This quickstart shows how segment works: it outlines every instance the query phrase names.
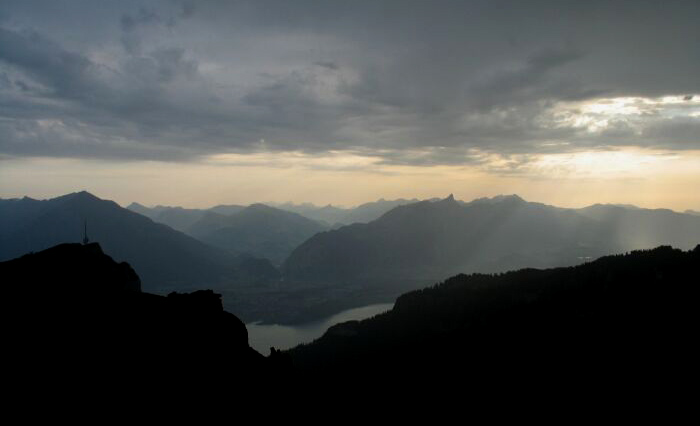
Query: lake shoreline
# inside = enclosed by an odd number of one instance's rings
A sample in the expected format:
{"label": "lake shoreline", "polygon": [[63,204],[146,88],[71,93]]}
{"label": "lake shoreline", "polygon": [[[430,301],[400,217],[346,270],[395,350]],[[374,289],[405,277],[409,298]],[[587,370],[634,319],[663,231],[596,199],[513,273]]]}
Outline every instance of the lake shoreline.
{"label": "lake shoreline", "polygon": [[392,309],[394,302],[389,303],[378,303],[347,309],[323,318],[296,325],[268,324],[258,321],[246,323],[249,343],[252,348],[264,355],[268,354],[271,347],[280,350],[286,350],[304,343],[308,343],[322,336],[332,326],[344,322],[369,318]]}

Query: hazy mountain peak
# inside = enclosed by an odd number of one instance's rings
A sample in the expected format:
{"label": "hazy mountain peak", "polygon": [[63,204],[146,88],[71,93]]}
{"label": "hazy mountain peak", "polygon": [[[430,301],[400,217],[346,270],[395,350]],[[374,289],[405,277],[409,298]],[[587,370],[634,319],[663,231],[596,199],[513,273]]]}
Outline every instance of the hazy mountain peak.
{"label": "hazy mountain peak", "polygon": [[496,201],[501,202],[505,201],[516,202],[525,202],[525,200],[516,194],[512,194],[510,195],[500,195],[493,197],[493,200]]}
{"label": "hazy mountain peak", "polygon": [[246,207],[244,206],[232,204],[231,205],[227,204],[220,204],[208,209],[208,211],[228,216],[240,212]]}
{"label": "hazy mountain peak", "polygon": [[[443,206],[448,207],[459,206],[459,204],[454,198],[453,194],[449,194],[446,198],[435,200],[437,201],[425,200],[421,201],[414,204],[422,204],[424,203],[428,205]],[[406,205],[409,206],[415,203],[410,203]]]}
{"label": "hazy mountain peak", "polygon": [[281,263],[296,246],[316,233],[324,230],[325,226],[313,220],[293,212],[276,208],[262,203],[254,203],[231,215],[221,215],[209,212],[189,228],[189,232],[198,239],[214,246],[236,253],[247,253],[266,258],[275,263]]}
{"label": "hazy mountain peak", "polygon": [[251,209],[256,210],[254,209],[261,210],[279,210],[262,203],[253,203],[248,206],[247,209]]}
{"label": "hazy mountain peak", "polygon": [[295,213],[286,211],[260,203],[254,203],[244,208],[239,214],[247,215],[252,214],[278,215],[290,214],[291,215],[298,215]]}
{"label": "hazy mountain peak", "polygon": [[596,203],[589,206],[582,208],[585,209],[592,209],[594,208],[599,209],[604,208],[617,209],[621,209],[625,208],[624,206],[617,204],[597,203]]}
{"label": "hazy mountain peak", "polygon": [[88,198],[93,199],[97,199],[99,198],[87,191],[83,190],[75,193],[73,193],[74,197],[81,198]]}
{"label": "hazy mountain peak", "polygon": [[525,200],[516,194],[505,195],[501,194],[490,198],[486,197],[478,198],[472,201],[472,203],[480,203],[491,204],[507,202],[516,203],[522,203],[526,202]]}
{"label": "hazy mountain peak", "polygon": [[92,194],[84,190],[82,191],[70,193],[62,196],[57,197],[52,200],[78,200],[82,201],[93,200],[100,200],[99,198]]}
{"label": "hazy mountain peak", "polygon": [[149,208],[137,202],[131,202],[126,208],[130,210],[139,209],[147,209]]}
{"label": "hazy mountain peak", "polygon": [[629,204],[612,204],[613,206],[625,208],[630,209],[641,210],[641,208],[635,205]]}

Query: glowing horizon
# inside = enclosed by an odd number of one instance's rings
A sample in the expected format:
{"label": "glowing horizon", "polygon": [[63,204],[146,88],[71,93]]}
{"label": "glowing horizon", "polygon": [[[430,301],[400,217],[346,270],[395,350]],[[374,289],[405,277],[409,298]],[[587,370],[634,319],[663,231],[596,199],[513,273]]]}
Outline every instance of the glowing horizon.
{"label": "glowing horizon", "polygon": [[539,155],[519,164],[517,158],[484,155],[484,160],[476,165],[414,166],[383,164],[376,158],[336,152],[326,156],[310,155],[297,152],[217,155],[196,163],[140,162],[113,162],[98,160],[56,159],[52,158],[4,159],[0,171],[0,198],[28,197],[49,198],[86,189],[101,198],[111,199],[123,206],[135,201],[145,205],[173,205],[191,208],[205,208],[220,204],[250,204],[256,202],[308,202],[318,205],[354,206],[379,199],[418,198],[442,198],[451,193],[463,200],[507,194],[517,194],[529,201],[574,208],[598,203],[631,204],[647,208],[669,208],[677,211],[700,210],[700,201],[693,189],[700,180],[700,151],[689,151],[681,155],[673,152],[635,149],[612,150]]}
{"label": "glowing horizon", "polygon": [[460,199],[516,193],[526,199],[564,207],[577,207],[597,203],[624,203],[644,207],[700,210],[700,57],[698,53],[700,2],[675,2],[660,8],[650,3],[628,2],[596,6],[548,1],[531,4],[510,0],[499,2],[433,2],[425,5],[389,0],[318,5],[283,1],[199,2],[164,0],[101,3],[79,0],[59,4],[32,0],[6,0],[0,3],[0,197],[52,197],[83,189],[118,202],[206,207],[218,204],[291,201],[350,206],[382,198],[433,198],[453,193]]}

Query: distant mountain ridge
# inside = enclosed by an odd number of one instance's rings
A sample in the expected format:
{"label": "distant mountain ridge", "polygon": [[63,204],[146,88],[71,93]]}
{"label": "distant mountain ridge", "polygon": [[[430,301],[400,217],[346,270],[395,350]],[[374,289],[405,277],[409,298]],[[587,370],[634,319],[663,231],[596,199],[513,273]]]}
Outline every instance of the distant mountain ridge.
{"label": "distant mountain ridge", "polygon": [[697,243],[700,232],[700,217],[675,212],[669,209],[644,209],[639,207],[604,204],[595,204],[575,211],[581,215],[596,220],[604,228],[603,233],[618,243],[620,250],[640,249],[664,244],[673,245],[687,250]]}
{"label": "distant mountain ridge", "polygon": [[232,214],[243,209],[245,206],[231,205],[218,205],[208,209],[192,209],[175,206],[166,206],[158,205],[154,207],[147,207],[136,202],[133,202],[125,208],[143,215],[157,222],[167,225],[176,230],[189,234],[189,231],[193,224],[202,219],[207,213],[211,212],[221,214]]}
{"label": "distant mountain ridge", "polygon": [[435,280],[462,272],[494,272],[527,267],[547,267],[571,265],[611,253],[666,244],[687,248],[700,241],[700,218],[662,210],[633,209],[616,206],[594,206],[583,209],[566,209],[526,201],[515,195],[479,199],[466,203],[457,202],[453,196],[435,202],[427,201],[396,207],[376,220],[366,224],[355,224],[315,235],[296,249],[283,265],[283,276],[287,283],[332,283],[348,285],[406,279]]}
{"label": "distant mountain ridge", "polygon": [[83,191],[41,201],[28,198],[0,201],[0,260],[7,260],[32,251],[39,251],[60,243],[81,241],[86,223],[89,239],[98,242],[117,259],[128,262],[139,271],[145,289],[152,291],[163,288],[172,289],[193,289],[210,287],[252,285],[258,282],[277,279],[277,271],[268,262],[248,256],[235,256],[223,250],[212,247],[150,219]]}
{"label": "distant mountain ridge", "polygon": [[[258,203],[289,212],[295,213],[322,224],[327,227],[338,227],[344,225],[356,223],[366,223],[375,219],[395,207],[421,201],[417,199],[406,199],[386,200],[382,198],[373,202],[369,202],[350,208],[343,208],[330,205],[322,206],[317,206],[311,203],[276,203],[272,202]],[[175,206],[166,206],[158,205],[154,207],[148,207],[136,202],[132,202],[126,208],[185,233],[191,235],[203,233],[201,229],[192,228],[195,223],[208,216],[205,221],[214,221],[212,214],[228,216],[242,211],[247,206],[237,205],[219,205],[205,209],[192,209]]]}
{"label": "distant mountain ridge", "polygon": [[215,213],[210,211],[190,227],[189,234],[208,244],[228,250],[234,253],[247,253],[268,259],[274,264],[281,264],[297,246],[313,235],[326,229],[322,224],[298,214],[275,208],[262,204],[253,204],[228,216]]}
{"label": "distant mountain ridge", "polygon": [[229,205],[218,205],[208,209],[187,209],[179,207],[157,206],[150,208],[135,202],[126,207],[135,212],[145,215],[155,221],[169,226],[210,245],[224,249],[235,254],[245,254],[267,259],[277,265],[281,264],[296,246],[316,233],[327,229],[327,225],[299,214],[258,203],[249,206]]}
{"label": "distant mountain ridge", "polygon": [[320,207],[310,203],[295,204],[293,203],[268,203],[271,205],[281,209],[291,211],[302,215],[311,219],[323,222],[330,226],[336,227],[356,223],[366,223],[376,219],[393,208],[402,205],[410,204],[421,201],[417,199],[407,199],[385,200],[383,198],[373,202],[368,202],[352,208],[341,208],[330,205]]}
{"label": "distant mountain ridge", "polygon": [[[689,248],[698,236],[698,217],[662,209],[652,210],[616,205],[596,205],[581,209],[565,209],[526,201],[514,194],[463,202],[451,196],[439,201],[429,200],[398,206],[367,224],[358,223],[332,230],[309,229],[307,235],[293,234],[304,228],[296,220],[308,223],[309,219],[267,206],[253,206],[224,232],[230,216],[209,211],[204,214],[219,221],[209,231],[213,238],[222,238],[223,249],[212,246],[138,214],[83,192],[41,201],[28,198],[0,200],[0,260],[43,249],[55,244],[81,240],[85,218],[91,241],[98,241],[120,261],[127,261],[139,270],[145,290],[162,292],[213,288],[224,295],[225,304],[247,321],[259,320],[300,323],[354,307],[394,300],[397,295],[461,272],[496,272],[528,267],[540,268],[578,264],[606,254],[666,244]],[[291,251],[280,272],[267,260],[233,252],[249,251],[251,247],[267,251],[265,255],[281,260]],[[269,222],[258,220],[263,217],[274,218]]]}

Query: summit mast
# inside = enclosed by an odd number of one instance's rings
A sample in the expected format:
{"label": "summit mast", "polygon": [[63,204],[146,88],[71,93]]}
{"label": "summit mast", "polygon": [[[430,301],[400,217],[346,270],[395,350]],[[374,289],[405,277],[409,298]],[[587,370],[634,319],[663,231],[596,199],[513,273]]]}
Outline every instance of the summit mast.
{"label": "summit mast", "polygon": [[89,239],[87,233],[87,220],[85,220],[84,223],[84,236],[82,242],[85,245],[89,243]]}

